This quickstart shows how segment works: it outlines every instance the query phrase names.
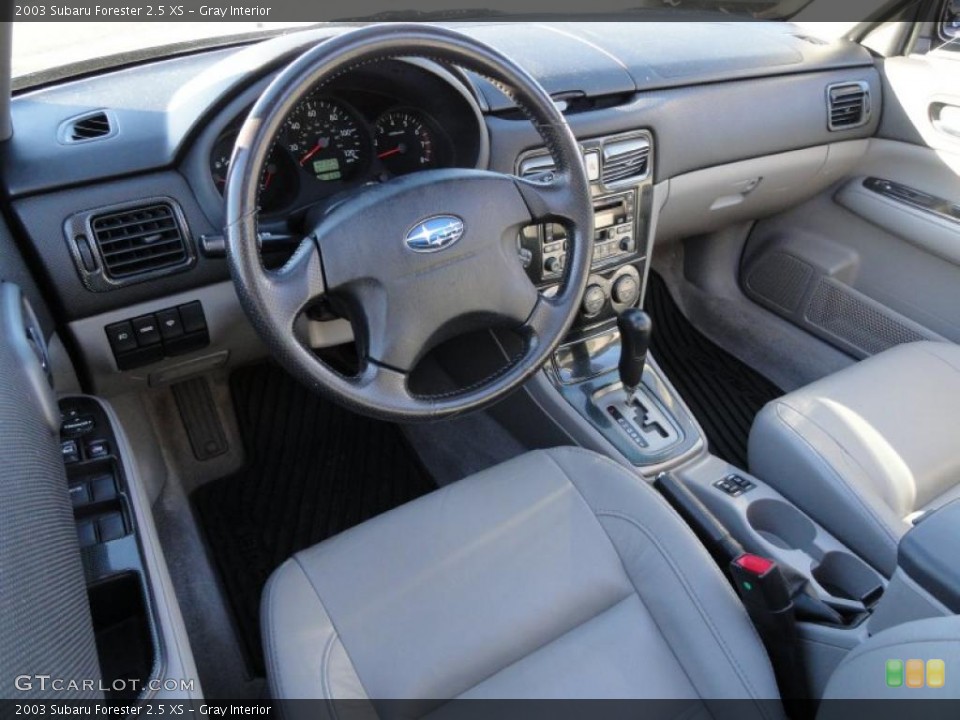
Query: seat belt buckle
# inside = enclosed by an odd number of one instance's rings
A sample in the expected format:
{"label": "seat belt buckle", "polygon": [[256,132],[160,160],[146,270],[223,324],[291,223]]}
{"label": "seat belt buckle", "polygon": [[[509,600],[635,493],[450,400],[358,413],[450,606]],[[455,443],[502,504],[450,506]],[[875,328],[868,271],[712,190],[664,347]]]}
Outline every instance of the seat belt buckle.
{"label": "seat belt buckle", "polygon": [[749,553],[743,553],[730,562],[730,569],[738,594],[751,615],[758,613],[780,613],[792,608],[791,593],[777,563],[771,559]]}

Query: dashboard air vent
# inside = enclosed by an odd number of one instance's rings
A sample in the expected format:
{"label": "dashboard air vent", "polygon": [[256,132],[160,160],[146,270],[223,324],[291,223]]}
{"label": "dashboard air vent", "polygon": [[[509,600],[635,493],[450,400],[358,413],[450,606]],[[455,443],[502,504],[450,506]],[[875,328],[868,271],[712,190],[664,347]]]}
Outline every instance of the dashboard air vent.
{"label": "dashboard air vent", "polygon": [[827,88],[828,110],[828,128],[832,131],[844,130],[859,127],[867,123],[870,116],[870,101],[869,86],[864,82],[855,82],[831,85]]}
{"label": "dashboard air vent", "polygon": [[174,208],[168,203],[159,203],[95,216],[89,220],[94,239],[102,257],[106,275],[112,278],[126,278],[184,264],[189,260],[184,234]]}
{"label": "dashboard air vent", "polygon": [[602,153],[603,159],[602,180],[605,185],[611,185],[627,179],[635,179],[643,176],[648,172],[650,153],[650,144],[648,140],[639,138],[611,142],[604,145]]}
{"label": "dashboard air vent", "polygon": [[77,143],[104,138],[113,134],[115,129],[114,124],[106,111],[97,111],[66,121],[61,127],[60,136],[61,142],[72,143]]}

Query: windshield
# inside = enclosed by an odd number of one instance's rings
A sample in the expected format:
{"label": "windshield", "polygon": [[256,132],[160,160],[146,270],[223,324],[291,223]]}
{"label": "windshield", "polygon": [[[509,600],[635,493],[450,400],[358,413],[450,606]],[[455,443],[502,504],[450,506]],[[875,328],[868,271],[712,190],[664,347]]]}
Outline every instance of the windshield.
{"label": "windshield", "polygon": [[70,65],[112,56],[181,44],[253,33],[265,33],[315,24],[307,22],[51,22],[14,22],[13,29],[12,77],[18,78]]}
{"label": "windshield", "polygon": [[[208,45],[257,34],[272,34],[317,24],[313,22],[19,22],[13,22],[13,44],[12,73],[15,87],[20,88],[48,80],[47,73],[67,77],[75,72],[66,71],[76,65],[79,72],[128,63],[136,56],[162,56],[166,49],[181,51],[200,44]],[[809,4],[809,0],[756,1],[748,0],[731,1],[698,0],[694,2],[671,0],[676,6],[712,6],[732,19],[745,18],[781,19],[788,14],[792,15]],[[812,34],[836,37],[855,23],[815,23],[803,23]],[[421,20],[446,19],[444,10],[427,13],[411,11],[403,14]],[[628,12],[651,9],[650,0],[639,0]],[[368,17],[372,19],[401,19],[379,13]],[[498,16],[500,11],[476,11],[479,15]],[[469,17],[473,11],[460,11],[460,19]],[[664,0],[655,0],[662,12]],[[363,8],[363,0],[357,4],[358,10]],[[94,67],[81,67],[93,63]]]}

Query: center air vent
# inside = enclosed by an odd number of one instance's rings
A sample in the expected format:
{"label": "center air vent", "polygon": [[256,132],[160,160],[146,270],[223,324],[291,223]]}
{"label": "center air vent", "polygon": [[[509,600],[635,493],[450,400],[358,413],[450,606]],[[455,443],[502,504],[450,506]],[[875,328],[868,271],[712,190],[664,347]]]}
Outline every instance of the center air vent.
{"label": "center air vent", "polygon": [[602,183],[607,186],[627,180],[634,180],[642,177],[647,174],[650,155],[650,142],[642,137],[604,144],[602,152]]}
{"label": "center air vent", "polygon": [[103,111],[97,111],[67,120],[60,128],[59,137],[60,141],[66,143],[79,143],[108,137],[114,133],[115,126],[107,112]]}
{"label": "center air vent", "polygon": [[94,216],[90,222],[94,240],[102,258],[106,275],[111,278],[125,278],[181,265],[187,262],[189,258],[183,232],[173,206],[168,203],[159,203],[127,210]]}
{"label": "center air vent", "polygon": [[832,131],[844,130],[859,127],[867,123],[871,113],[869,86],[864,81],[831,85],[827,87],[828,110],[828,128]]}

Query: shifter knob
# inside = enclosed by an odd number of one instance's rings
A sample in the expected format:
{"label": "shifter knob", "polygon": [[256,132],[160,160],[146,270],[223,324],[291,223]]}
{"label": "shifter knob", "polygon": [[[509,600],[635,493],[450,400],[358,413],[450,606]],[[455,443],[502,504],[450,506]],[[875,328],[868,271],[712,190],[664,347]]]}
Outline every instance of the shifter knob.
{"label": "shifter knob", "polygon": [[618,315],[617,322],[621,338],[621,354],[619,364],[619,375],[629,402],[631,402],[634,394],[641,383],[652,332],[652,321],[649,315],[639,308],[628,308]]}

